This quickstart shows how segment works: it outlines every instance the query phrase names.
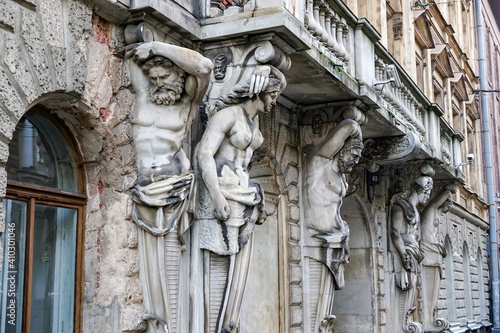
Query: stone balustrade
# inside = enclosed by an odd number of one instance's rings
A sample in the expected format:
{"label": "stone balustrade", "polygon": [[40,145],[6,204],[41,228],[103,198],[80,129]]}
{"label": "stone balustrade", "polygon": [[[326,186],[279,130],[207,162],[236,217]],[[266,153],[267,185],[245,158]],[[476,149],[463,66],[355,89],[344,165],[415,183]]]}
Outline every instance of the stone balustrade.
{"label": "stone balustrade", "polygon": [[337,59],[336,64],[346,66],[351,58],[350,53],[348,40],[350,31],[345,19],[338,14],[325,0],[306,0],[306,7],[304,19],[305,26],[316,41],[316,46],[326,54],[330,59]]}

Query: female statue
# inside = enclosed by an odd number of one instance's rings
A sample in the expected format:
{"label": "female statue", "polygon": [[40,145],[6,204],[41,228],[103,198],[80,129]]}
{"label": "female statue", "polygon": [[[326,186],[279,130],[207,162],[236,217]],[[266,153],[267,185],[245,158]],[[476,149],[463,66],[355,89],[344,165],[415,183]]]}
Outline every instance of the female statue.
{"label": "female statue", "polygon": [[218,99],[215,105],[216,112],[209,121],[196,151],[197,169],[200,180],[197,206],[195,216],[199,240],[199,247],[204,250],[205,320],[205,332],[234,332],[238,331],[240,308],[247,277],[252,245],[252,236],[255,225],[262,223],[265,217],[263,195],[259,182],[249,179],[248,167],[254,151],[263,144],[263,137],[259,129],[258,112],[270,112],[276,104],[276,99],[286,86],[286,82],[282,73],[270,66],[257,66],[249,82],[236,85],[231,93]]}

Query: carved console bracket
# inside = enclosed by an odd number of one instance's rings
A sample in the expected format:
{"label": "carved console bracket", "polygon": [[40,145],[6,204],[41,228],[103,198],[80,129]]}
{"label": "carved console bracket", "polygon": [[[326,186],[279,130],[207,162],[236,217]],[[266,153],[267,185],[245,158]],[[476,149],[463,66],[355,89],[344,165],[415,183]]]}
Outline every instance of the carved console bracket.
{"label": "carved console bracket", "polygon": [[421,323],[411,321],[411,313],[416,310],[416,307],[412,307],[407,311],[405,323],[407,323],[406,324],[403,329],[405,333],[424,333],[423,327]]}
{"label": "carved console bracket", "polygon": [[370,172],[376,172],[381,165],[392,164],[399,162],[410,160],[416,156],[419,152],[421,147],[421,141],[414,131],[407,129],[405,136],[395,137],[388,137],[369,139],[364,142],[365,146],[363,153],[363,161],[362,161]]}

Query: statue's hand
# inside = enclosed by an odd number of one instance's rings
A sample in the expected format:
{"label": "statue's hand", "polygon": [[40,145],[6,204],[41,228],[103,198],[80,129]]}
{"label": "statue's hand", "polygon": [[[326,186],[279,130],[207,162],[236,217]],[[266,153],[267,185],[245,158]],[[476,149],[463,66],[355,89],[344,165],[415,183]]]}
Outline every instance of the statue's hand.
{"label": "statue's hand", "polygon": [[250,84],[249,95],[251,98],[254,94],[258,94],[265,89],[266,86],[268,85],[270,73],[271,73],[271,68],[268,66],[256,66],[252,74]]}
{"label": "statue's hand", "polygon": [[214,210],[213,214],[216,219],[224,221],[228,219],[230,213],[230,209],[226,199],[221,195],[216,198],[213,199],[213,202]]}
{"label": "statue's hand", "polygon": [[153,55],[154,55],[152,50],[153,44],[153,42],[150,42],[146,43],[139,43],[128,45],[125,50],[125,57],[128,58],[132,58],[135,62],[142,61],[143,61],[149,58]]}

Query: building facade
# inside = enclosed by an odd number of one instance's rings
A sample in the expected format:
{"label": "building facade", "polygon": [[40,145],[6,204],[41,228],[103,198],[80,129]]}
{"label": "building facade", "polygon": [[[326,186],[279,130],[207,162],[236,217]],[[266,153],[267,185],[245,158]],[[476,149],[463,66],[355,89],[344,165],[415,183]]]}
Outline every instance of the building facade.
{"label": "building facade", "polygon": [[153,1],[149,0],[0,0],[0,220],[2,227],[1,331],[10,332],[290,332],[487,332],[491,326],[487,220],[478,101],[473,91],[478,88],[475,54],[474,11],[468,0],[440,4],[402,1],[278,0]]}

